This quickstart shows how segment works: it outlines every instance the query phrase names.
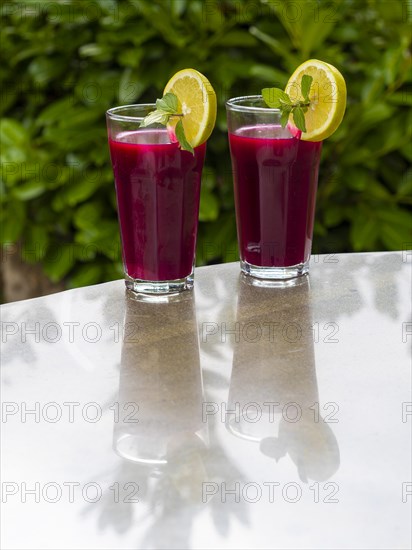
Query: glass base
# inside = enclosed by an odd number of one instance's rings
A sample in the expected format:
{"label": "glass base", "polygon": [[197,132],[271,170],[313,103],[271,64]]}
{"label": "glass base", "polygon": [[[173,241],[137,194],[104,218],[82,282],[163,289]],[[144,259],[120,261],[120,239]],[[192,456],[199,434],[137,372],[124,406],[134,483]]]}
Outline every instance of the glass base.
{"label": "glass base", "polygon": [[292,266],[284,267],[265,267],[253,265],[243,260],[240,261],[241,270],[245,275],[259,279],[270,280],[286,280],[295,278],[306,274],[309,270],[309,261]]}
{"label": "glass base", "polygon": [[164,281],[149,281],[131,278],[126,273],[125,280],[126,289],[136,294],[148,295],[153,297],[160,296],[158,297],[174,295],[184,291],[192,289],[194,284],[194,269],[187,277],[179,279]]}
{"label": "glass base", "polygon": [[[126,433],[121,435],[114,443],[114,450],[119,456],[125,459],[143,464],[154,465],[165,465],[169,461],[161,454],[160,449],[159,441],[154,438],[152,440],[148,439],[147,441],[141,436]],[[167,451],[164,448],[164,453]],[[147,448],[144,448],[146,444]]]}

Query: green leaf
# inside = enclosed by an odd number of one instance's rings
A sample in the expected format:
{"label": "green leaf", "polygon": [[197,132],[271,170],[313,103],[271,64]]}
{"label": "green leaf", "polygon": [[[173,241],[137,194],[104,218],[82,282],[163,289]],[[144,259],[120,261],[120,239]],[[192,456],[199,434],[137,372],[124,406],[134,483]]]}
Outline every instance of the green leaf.
{"label": "green leaf", "polygon": [[3,118],[0,122],[0,138],[2,147],[18,147],[26,144],[29,138],[29,135],[26,129],[18,122],[12,119],[8,118]]}
{"label": "green leaf", "polygon": [[67,206],[73,207],[74,206],[90,197],[97,189],[101,188],[101,184],[100,173],[90,170],[82,174],[82,178],[76,181],[67,183],[56,195],[52,203],[53,209],[58,212],[62,211]]}
{"label": "green leaf", "polygon": [[285,111],[289,113],[292,112],[293,109],[293,105],[286,103],[285,104],[281,98],[280,101],[280,107],[282,111]]}
{"label": "green leaf", "polygon": [[26,213],[26,203],[15,200],[11,200],[8,204],[7,210],[2,210],[2,223],[0,224],[1,228],[0,235],[1,233],[1,243],[5,244],[10,243],[15,243],[19,238],[27,222]]}
{"label": "green leaf", "polygon": [[91,44],[86,44],[80,47],[79,49],[79,53],[81,57],[102,57],[104,60],[105,54],[107,54],[107,50],[104,45],[100,45],[95,43],[89,43]]}
{"label": "green leaf", "polygon": [[301,83],[301,88],[302,96],[304,97],[305,101],[309,101],[309,95],[311,87],[313,81],[313,77],[309,75],[305,74],[302,76]]}
{"label": "green leaf", "polygon": [[412,231],[412,214],[405,210],[398,208],[393,209],[385,208],[377,212],[378,217],[382,222],[390,225],[397,226],[403,228],[404,232],[410,235]]}
{"label": "green leaf", "polygon": [[58,122],[69,115],[71,110],[74,106],[74,101],[73,97],[69,96],[70,97],[65,97],[47,105],[47,107],[41,111],[40,115],[36,118],[36,122],[37,126],[51,124]]}
{"label": "green leaf", "polygon": [[345,180],[347,183],[348,188],[352,189],[359,192],[367,190],[371,184],[373,179],[373,173],[365,168],[356,164],[354,167],[348,168],[345,172]]}
{"label": "green leaf", "polygon": [[298,107],[296,107],[293,111],[292,113],[294,122],[297,128],[301,130],[302,132],[306,132],[305,117],[302,108]]}
{"label": "green leaf", "polygon": [[266,65],[261,63],[255,63],[249,68],[248,76],[254,79],[257,78],[264,81],[265,83],[270,82],[274,83],[280,86],[285,85],[288,80],[288,75],[284,72],[270,65]]}
{"label": "green leaf", "polygon": [[411,148],[409,143],[407,143],[400,148],[399,147],[399,152],[403,155],[405,159],[412,163],[412,148]]}
{"label": "green leaf", "polygon": [[[249,32],[258,39],[269,46],[269,47],[276,55],[278,57],[285,60],[287,66],[291,67],[296,67],[299,63],[298,57],[292,52],[293,50],[286,48],[283,40],[278,40],[273,37],[273,26],[270,27],[270,34],[266,33],[259,29],[255,26],[250,26]],[[270,6],[270,2],[268,2],[268,6]]]}
{"label": "green leaf", "polygon": [[152,112],[144,118],[144,120],[140,123],[140,127],[143,128],[157,123],[158,124],[167,125],[170,115],[166,114],[162,111],[157,111],[157,110]]}
{"label": "green leaf", "polygon": [[277,109],[281,107],[281,99],[285,103],[290,105],[291,101],[288,95],[282,90],[278,88],[264,88],[261,93],[264,100],[268,107]]}
{"label": "green leaf", "polygon": [[30,230],[25,237],[22,249],[22,256],[25,262],[32,263],[37,263],[42,260],[46,253],[49,240],[47,229],[43,226],[34,224],[30,228]]}
{"label": "green leaf", "polygon": [[156,104],[157,111],[161,111],[166,114],[176,114],[178,111],[178,100],[175,94],[169,92],[164,95],[161,99],[157,99]]}
{"label": "green leaf", "polygon": [[161,37],[162,41],[168,43],[178,50],[184,48],[190,39],[189,33],[185,33],[177,26],[171,25],[170,16],[170,9],[168,6],[168,2],[162,2],[158,4],[151,2],[137,2],[138,9],[147,20],[147,25],[154,28],[157,32],[158,37]]}
{"label": "green leaf", "polygon": [[88,230],[93,228],[99,225],[99,220],[104,219],[102,204],[96,201],[84,203],[78,207],[74,216],[74,223],[77,228],[84,230]]}
{"label": "green leaf", "polygon": [[327,228],[332,227],[339,225],[342,221],[346,219],[346,212],[344,208],[340,205],[331,204],[328,208],[325,213],[324,218],[324,224]]}
{"label": "green leaf", "polygon": [[20,185],[13,188],[12,195],[16,198],[23,201],[27,201],[37,197],[43,194],[46,188],[45,184],[40,181],[33,180],[24,183]]}
{"label": "green leaf", "polygon": [[132,48],[128,48],[123,50],[119,53],[118,60],[120,64],[130,70],[132,68],[136,69],[139,65],[144,55],[144,50],[139,50],[134,47]]}
{"label": "green leaf", "polygon": [[102,274],[103,270],[101,265],[90,265],[89,261],[87,264],[81,265],[77,268],[74,274],[69,278],[68,285],[72,288],[91,285],[96,284],[102,281]]}
{"label": "green leaf", "polygon": [[191,152],[194,156],[194,149],[189,143],[186,138],[183,125],[181,120],[179,120],[175,128],[176,137],[178,140],[181,149],[184,150]]}
{"label": "green leaf", "polygon": [[281,126],[284,128],[287,124],[289,119],[290,112],[286,110],[282,111],[280,122],[281,122]]}
{"label": "green leaf", "polygon": [[53,282],[59,282],[71,269],[75,263],[74,246],[70,243],[60,243],[58,244],[50,245],[44,261],[44,270],[46,274],[51,280]]}
{"label": "green leaf", "polygon": [[122,261],[116,260],[105,264],[105,268],[104,273],[102,279],[104,281],[109,281],[117,279],[120,279],[124,277],[123,265]]}
{"label": "green leaf", "polygon": [[219,214],[219,203],[216,196],[208,190],[202,186],[201,191],[200,201],[199,216],[199,220],[203,222],[209,221],[213,221],[217,219]]}
{"label": "green leaf", "polygon": [[30,63],[27,69],[33,80],[40,88],[46,85],[46,84],[54,79],[57,80],[62,74],[66,70],[65,67],[58,63],[56,63],[52,57],[41,56],[33,59]]}
{"label": "green leaf", "polygon": [[382,102],[378,102],[369,105],[365,107],[359,120],[358,121],[356,131],[363,129],[375,127],[379,122],[387,120],[391,117],[394,111],[393,105],[392,107]]}
{"label": "green leaf", "polygon": [[357,213],[352,225],[351,232],[351,239],[355,251],[361,251],[373,249],[380,231],[379,224],[376,219],[369,217],[365,218],[363,211]]}
{"label": "green leaf", "polygon": [[139,93],[141,86],[137,85],[134,81],[134,76],[131,67],[127,67],[123,72],[119,82],[118,93],[119,102],[123,105],[128,104],[135,101]]}
{"label": "green leaf", "polygon": [[412,196],[412,168],[409,168],[411,169],[407,170],[398,188],[398,194],[401,196]]}
{"label": "green leaf", "polygon": [[380,236],[384,244],[387,249],[392,250],[401,250],[406,248],[407,244],[411,242],[411,231],[408,232],[400,226],[392,225],[382,225],[380,228]]}
{"label": "green leaf", "polygon": [[235,30],[225,33],[219,41],[219,45],[222,47],[231,47],[236,46],[244,48],[245,47],[252,47],[257,45],[257,40],[248,32],[244,30]]}
{"label": "green leaf", "polygon": [[368,183],[367,190],[367,195],[370,200],[373,199],[379,201],[383,201],[387,203],[391,200],[391,195],[387,188],[379,182],[374,179],[370,178]]}
{"label": "green leaf", "polygon": [[70,129],[74,128],[76,132],[82,127],[87,131],[92,123],[96,121],[101,119],[102,114],[101,109],[92,108],[88,107],[78,107],[66,112],[66,115],[61,118],[58,125],[59,129]]}
{"label": "green leaf", "polygon": [[302,61],[311,57],[311,52],[319,48],[324,59],[326,46],[324,43],[332,34],[335,25],[344,22],[345,9],[341,5],[341,0],[334,0],[334,2],[321,2],[317,0],[295,0],[292,2],[267,2],[268,7],[275,12],[289,36],[289,39],[280,40],[283,47],[285,43],[291,43],[294,49],[298,50]]}
{"label": "green leaf", "polygon": [[216,184],[216,173],[214,169],[209,166],[205,166],[202,172],[201,187],[202,190],[208,190],[210,191],[215,188]]}
{"label": "green leaf", "polygon": [[401,92],[394,93],[387,98],[388,102],[392,104],[412,107],[412,93],[409,91],[405,90]]}

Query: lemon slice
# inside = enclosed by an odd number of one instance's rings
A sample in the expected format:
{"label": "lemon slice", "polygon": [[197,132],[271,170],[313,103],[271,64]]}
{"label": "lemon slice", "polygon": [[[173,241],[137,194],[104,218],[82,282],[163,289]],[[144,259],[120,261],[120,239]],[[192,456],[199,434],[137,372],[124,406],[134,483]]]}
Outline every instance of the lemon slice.
{"label": "lemon slice", "polygon": [[[182,121],[186,138],[192,147],[196,147],[206,141],[212,132],[216,121],[217,104],[215,92],[208,79],[202,74],[196,70],[192,69],[185,69],[176,73],[169,81],[166,85],[163,94],[170,92],[177,96],[179,112],[183,113]],[[172,118],[174,126],[179,119],[174,120]]]}
{"label": "lemon slice", "polygon": [[291,76],[285,90],[293,102],[303,100],[301,93],[301,79],[304,74],[312,76],[313,80],[309,96],[311,105],[305,115],[305,121],[307,132],[302,133],[301,139],[307,141],[321,141],[331,136],[339,126],[344,116],[346,105],[346,83],[341,73],[333,66],[325,62],[314,59],[311,59],[300,65]]}

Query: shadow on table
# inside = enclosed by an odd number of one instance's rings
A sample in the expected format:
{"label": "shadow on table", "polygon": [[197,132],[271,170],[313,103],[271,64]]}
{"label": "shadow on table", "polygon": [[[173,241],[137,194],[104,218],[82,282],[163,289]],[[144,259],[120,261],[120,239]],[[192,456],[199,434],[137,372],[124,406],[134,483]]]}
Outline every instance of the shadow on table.
{"label": "shadow on table", "polygon": [[[122,459],[116,471],[106,475],[117,482],[118,499],[110,489],[99,504],[93,505],[99,512],[98,522],[101,529],[111,527],[118,532],[125,532],[139,525],[138,548],[189,548],[194,519],[208,508],[218,532],[225,534],[231,527],[231,523],[235,518],[247,525],[248,520],[244,504],[228,507],[217,499],[205,499],[204,487],[210,480],[223,479],[228,482],[243,478],[218,443],[214,431],[202,418],[203,386],[199,354],[199,344],[194,293],[184,293],[179,297],[159,304],[126,298],[125,337],[122,349],[118,399],[119,418],[114,422],[113,449]],[[84,512],[91,513],[91,506]]]}
{"label": "shadow on table", "polygon": [[322,481],[331,477],[338,469],[340,460],[338,444],[331,428],[332,423],[338,421],[336,415],[340,405],[328,402],[327,414],[320,408],[315,363],[313,324],[311,311],[309,279],[305,277],[296,281],[295,286],[286,288],[262,288],[250,284],[250,279],[240,275],[239,284],[239,296],[237,314],[240,336],[234,347],[233,363],[228,402],[228,409],[237,413],[227,417],[226,427],[232,435],[256,443],[262,453],[278,461],[288,454],[296,466],[300,479],[307,483],[309,479]]}
{"label": "shadow on table", "polygon": [[399,308],[400,304],[402,289],[398,275],[409,279],[408,283],[404,288],[410,287],[410,277],[411,263],[406,261],[408,255],[397,252],[380,254],[360,254],[348,256],[342,255],[338,256],[333,254],[318,258],[314,257],[310,267],[312,291],[316,298],[312,303],[312,311],[315,321],[333,320],[329,318],[332,300],[333,301],[334,321],[353,315],[361,311],[369,301],[369,297],[365,291],[366,286],[370,287],[371,301],[369,305],[379,313],[394,320],[399,318],[400,314]]}

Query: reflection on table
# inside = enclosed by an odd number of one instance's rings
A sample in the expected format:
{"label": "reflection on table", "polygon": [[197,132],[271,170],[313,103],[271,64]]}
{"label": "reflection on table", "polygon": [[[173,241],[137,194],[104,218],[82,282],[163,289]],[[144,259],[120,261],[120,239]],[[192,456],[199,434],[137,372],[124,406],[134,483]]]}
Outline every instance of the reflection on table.
{"label": "reflection on table", "polygon": [[227,409],[234,412],[228,415],[226,425],[229,432],[238,437],[258,443],[261,452],[277,461],[288,454],[296,465],[301,480],[306,482],[310,479],[321,481],[330,478],[339,467],[339,451],[337,442],[329,424],[324,421],[319,412],[319,398],[316,374],[312,316],[310,302],[310,285],[308,277],[297,279],[294,286],[283,288],[268,288],[254,285],[250,279],[241,276],[239,280],[239,294],[236,320],[240,337],[235,340],[232,371]]}

